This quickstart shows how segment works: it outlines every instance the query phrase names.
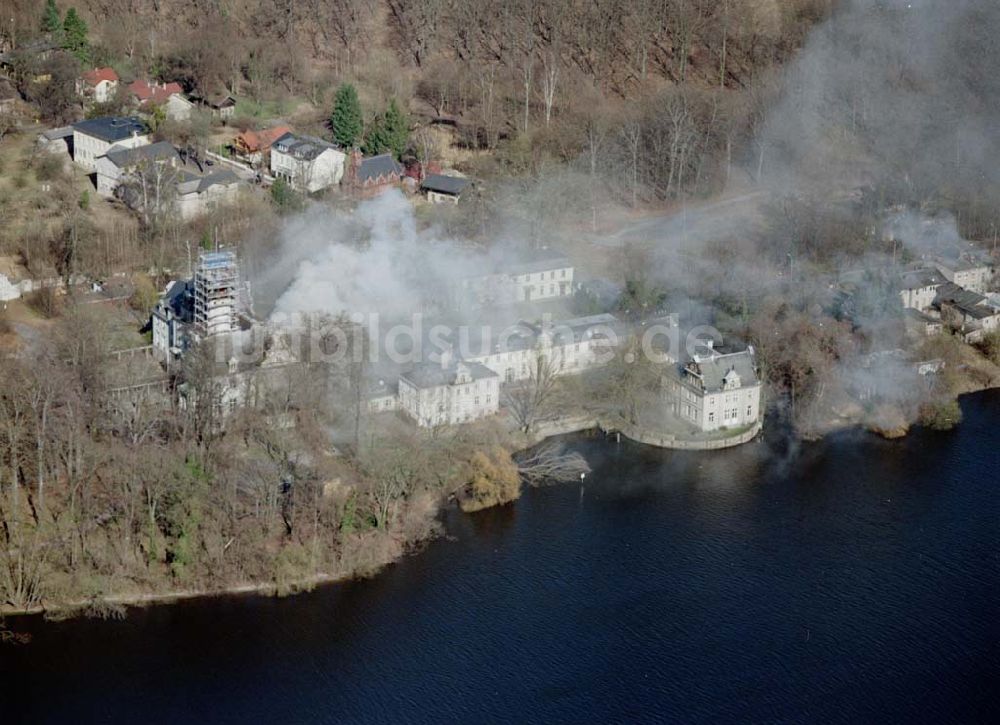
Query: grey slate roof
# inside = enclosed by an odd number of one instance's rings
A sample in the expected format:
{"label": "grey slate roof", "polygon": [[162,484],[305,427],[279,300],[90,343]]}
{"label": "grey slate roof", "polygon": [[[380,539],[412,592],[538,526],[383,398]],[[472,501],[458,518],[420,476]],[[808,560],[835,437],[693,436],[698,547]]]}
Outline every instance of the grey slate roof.
{"label": "grey slate roof", "polygon": [[967,290],[953,283],[948,282],[939,287],[934,302],[936,304],[947,303],[951,303],[961,307],[975,307],[985,301],[986,297],[977,293]]}
{"label": "grey slate roof", "polygon": [[65,139],[73,136],[73,130],[72,126],[65,126],[46,130],[40,135],[48,141],[53,141],[59,139]]}
{"label": "grey slate roof", "polygon": [[300,135],[289,132],[277,139],[272,146],[282,152],[303,160],[310,160],[314,159],[327,150],[337,150],[337,146],[321,139],[312,136]]}
{"label": "grey slate roof", "polygon": [[418,388],[430,388],[451,385],[455,383],[460,366],[464,367],[473,381],[499,377],[495,372],[479,363],[467,361],[444,367],[439,363],[430,362],[422,364],[402,374],[399,379],[409,382]]}
{"label": "grey slate roof", "polygon": [[75,131],[98,138],[108,143],[112,143],[130,138],[135,134],[142,135],[148,133],[146,126],[140,119],[133,117],[101,117],[78,122],[72,125]]}
{"label": "grey slate roof", "polygon": [[196,175],[186,171],[182,171],[181,178],[178,182],[177,187],[178,193],[182,195],[193,193],[200,193],[215,185],[227,185],[239,182],[239,178],[231,169],[224,169],[200,176]]}
{"label": "grey slate roof", "polygon": [[421,189],[454,196],[459,196],[471,183],[468,179],[454,176],[434,174],[426,177],[421,185]]}
{"label": "grey slate roof", "polygon": [[909,290],[920,289],[944,284],[948,281],[936,270],[928,268],[920,268],[922,269],[913,270],[902,273],[901,278],[901,289]]}
{"label": "grey slate roof", "polygon": [[401,165],[393,158],[391,154],[383,154],[378,156],[368,157],[363,159],[358,167],[356,174],[357,181],[363,183],[369,181],[377,181],[378,177],[382,176],[387,178],[394,174],[398,175],[402,175],[403,169]]}
{"label": "grey slate roof", "polygon": [[756,371],[752,354],[748,349],[740,352],[724,354],[717,353],[705,358],[700,357],[688,364],[684,370],[684,376],[690,381],[697,380],[700,374],[700,384],[706,393],[713,393],[723,390],[723,378],[730,370],[734,370],[740,379],[741,387],[748,387],[758,384],[759,380]]}
{"label": "grey slate roof", "polygon": [[146,161],[179,160],[179,153],[169,142],[161,141],[155,143],[132,148],[117,146],[112,146],[104,155],[118,168],[127,168]]}

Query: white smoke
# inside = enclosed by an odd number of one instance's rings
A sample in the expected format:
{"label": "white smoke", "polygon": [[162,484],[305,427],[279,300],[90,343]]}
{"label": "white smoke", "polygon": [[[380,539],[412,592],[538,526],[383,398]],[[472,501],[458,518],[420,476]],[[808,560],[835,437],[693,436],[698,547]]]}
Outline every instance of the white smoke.
{"label": "white smoke", "polygon": [[291,282],[276,301],[272,315],[290,315],[298,313],[359,314],[378,313],[390,317],[400,317],[425,308],[430,298],[445,293],[450,283],[485,267],[489,261],[484,255],[453,240],[439,239],[433,231],[418,232],[413,207],[399,191],[391,191],[359,204],[351,214],[317,206],[287,222],[282,228],[280,251],[283,259],[294,259],[296,265]]}

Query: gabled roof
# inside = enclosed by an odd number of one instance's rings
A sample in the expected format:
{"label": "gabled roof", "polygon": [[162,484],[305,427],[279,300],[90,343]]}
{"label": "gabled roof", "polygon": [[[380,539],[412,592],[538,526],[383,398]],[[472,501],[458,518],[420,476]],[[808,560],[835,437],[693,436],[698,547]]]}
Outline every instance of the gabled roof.
{"label": "gabled roof", "polygon": [[81,76],[82,80],[95,87],[101,81],[115,82],[119,81],[119,77],[113,68],[109,67],[94,68],[94,69],[84,72]]}
{"label": "gabled roof", "polygon": [[468,179],[460,177],[438,174],[433,174],[427,176],[421,185],[421,189],[454,196],[459,196],[471,183]]}
{"label": "gabled roof", "polygon": [[231,169],[224,169],[201,176],[197,176],[188,172],[182,172],[182,178],[177,185],[178,194],[183,195],[195,193],[201,193],[213,186],[220,185],[228,185],[239,182],[239,178]]}
{"label": "gabled roof", "polygon": [[144,123],[136,117],[102,117],[78,122],[72,125],[76,132],[98,138],[106,142],[112,143],[130,138],[134,135],[144,135],[148,132]]}
{"label": "gabled roof", "polygon": [[334,144],[312,136],[299,135],[289,132],[284,134],[273,143],[273,148],[302,160],[313,160],[328,150],[338,150]]}
{"label": "gabled roof", "polygon": [[119,146],[113,146],[105,153],[105,157],[119,168],[127,168],[148,161],[162,161],[179,159],[179,153],[169,142],[161,141],[156,143],[130,148]]}
{"label": "gabled roof", "polygon": [[444,367],[439,363],[430,362],[419,365],[400,376],[400,380],[406,380],[418,388],[428,388],[455,385],[459,371],[467,373],[469,377],[473,381],[499,377],[498,374],[481,364],[475,362],[465,361],[450,366]]}
{"label": "gabled roof", "polygon": [[361,183],[371,182],[377,181],[379,177],[389,178],[394,175],[401,176],[403,172],[403,167],[393,158],[391,154],[384,154],[375,156],[364,158],[358,167],[356,174],[357,181]]}
{"label": "gabled roof", "polygon": [[263,151],[269,149],[274,142],[286,134],[290,133],[291,129],[286,125],[280,125],[272,128],[259,131],[250,130],[244,131],[237,135],[235,141],[251,152]]}
{"label": "gabled roof", "polygon": [[137,97],[140,102],[165,103],[173,94],[181,94],[183,90],[179,83],[174,82],[168,83],[150,83],[144,80],[135,80],[126,88],[129,92]]}

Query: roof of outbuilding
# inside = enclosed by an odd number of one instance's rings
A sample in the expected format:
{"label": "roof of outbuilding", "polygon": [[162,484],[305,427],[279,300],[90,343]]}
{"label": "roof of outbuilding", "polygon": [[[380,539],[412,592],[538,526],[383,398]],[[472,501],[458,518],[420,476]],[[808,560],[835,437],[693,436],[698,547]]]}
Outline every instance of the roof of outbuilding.
{"label": "roof of outbuilding", "polygon": [[388,177],[395,175],[402,175],[403,169],[401,165],[393,158],[391,154],[383,154],[375,156],[363,158],[356,172],[356,177],[359,182],[373,181],[378,179],[379,176]]}
{"label": "roof of outbuilding", "polygon": [[272,128],[259,131],[251,130],[244,131],[237,135],[236,141],[240,143],[251,152],[262,151],[268,149],[277,140],[291,131],[290,127],[283,124]]}
{"label": "roof of outbuilding", "polygon": [[936,304],[947,303],[951,303],[959,306],[974,307],[986,300],[985,296],[979,294],[949,282],[939,287],[934,301]]}
{"label": "roof of outbuilding", "polygon": [[153,161],[179,159],[179,153],[169,142],[161,141],[154,143],[131,148],[120,146],[112,146],[105,154],[108,160],[120,168],[133,166],[144,161]]}
{"label": "roof of outbuilding", "polygon": [[471,183],[468,179],[460,177],[438,174],[433,174],[427,176],[421,185],[422,189],[450,195],[459,196]]}
{"label": "roof of outbuilding", "polygon": [[144,135],[148,132],[146,126],[140,119],[133,117],[102,117],[89,119],[72,124],[75,131],[112,143],[130,138],[135,134]]}
{"label": "roof of outbuilding", "polygon": [[72,126],[65,126],[46,130],[40,134],[41,136],[48,141],[53,141],[57,139],[64,139],[73,135],[73,130]]}
{"label": "roof of outbuilding", "polygon": [[239,178],[231,169],[223,169],[201,176],[196,175],[186,171],[182,171],[181,180],[177,183],[178,194],[183,195],[194,193],[201,193],[214,185],[228,185],[239,182]]}

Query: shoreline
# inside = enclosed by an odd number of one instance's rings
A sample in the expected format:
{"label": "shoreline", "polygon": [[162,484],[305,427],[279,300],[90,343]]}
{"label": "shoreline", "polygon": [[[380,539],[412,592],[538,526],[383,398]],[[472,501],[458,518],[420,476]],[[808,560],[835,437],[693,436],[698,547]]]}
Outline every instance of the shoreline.
{"label": "shoreline", "polygon": [[[246,595],[273,596],[291,596],[310,591],[315,587],[336,584],[367,577],[357,574],[343,574],[321,573],[281,585],[272,581],[255,583],[249,582],[217,589],[189,589],[156,593],[115,594],[88,600],[80,600],[52,606],[37,605],[29,608],[17,609],[0,606],[0,618],[69,613],[67,619],[87,615],[87,608],[96,604],[129,608],[163,605],[179,601]],[[629,435],[620,427],[604,426],[599,418],[587,416],[576,416],[544,422],[537,433],[518,444],[514,451],[523,451],[560,436],[597,431],[610,435],[618,433],[638,444],[666,450],[691,450],[710,451],[744,444],[757,438],[763,431],[763,421],[759,421],[751,430],[742,432],[722,441],[746,438],[730,445],[716,445],[699,448],[659,445]],[[884,438],[880,433],[866,427],[862,420],[827,426],[820,435],[808,441],[818,441],[829,435],[853,428],[859,428],[869,434]],[[1000,389],[1000,385],[988,385],[956,395],[956,401],[966,396]],[[378,574],[383,568],[401,560],[409,551],[381,563],[373,574]],[[451,502],[452,496],[444,496],[438,514]],[[411,543],[416,548],[427,541],[423,540]]]}

